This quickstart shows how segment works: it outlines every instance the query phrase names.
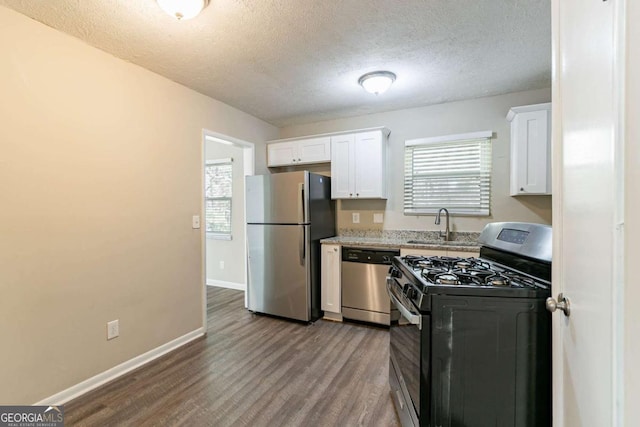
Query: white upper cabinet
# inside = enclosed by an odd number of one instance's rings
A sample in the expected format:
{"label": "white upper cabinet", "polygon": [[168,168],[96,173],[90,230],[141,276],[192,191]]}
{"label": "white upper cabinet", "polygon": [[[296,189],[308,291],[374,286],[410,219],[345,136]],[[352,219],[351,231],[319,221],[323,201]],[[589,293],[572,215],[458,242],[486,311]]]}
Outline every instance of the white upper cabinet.
{"label": "white upper cabinet", "polygon": [[268,144],[267,149],[268,165],[269,167],[295,164],[295,160],[297,159],[297,143],[293,142],[283,142],[281,143],[274,143]]}
{"label": "white upper cabinet", "polygon": [[373,132],[360,133],[355,135],[355,185],[356,197],[363,198],[386,198],[386,140],[381,131],[375,131]]}
{"label": "white upper cabinet", "polygon": [[330,149],[331,151],[330,137],[321,137],[317,138],[314,138],[302,140],[298,142],[298,163],[313,163],[328,162],[331,160],[331,156]]}
{"label": "white upper cabinet", "polygon": [[510,192],[511,196],[524,195],[551,195],[551,103],[545,103],[511,108],[506,118],[511,122],[511,154],[510,177]]}
{"label": "white upper cabinet", "polygon": [[364,132],[358,132],[351,134],[338,135],[331,137],[331,161],[332,199],[353,199],[357,198],[386,199],[386,158],[388,130],[382,128]]}
{"label": "white upper cabinet", "polygon": [[267,167],[288,166],[302,164],[322,163],[331,161],[331,156],[330,152],[331,148],[330,137],[322,137],[308,138],[296,140],[291,140],[279,142],[272,142],[267,145]]}
{"label": "white upper cabinet", "polygon": [[353,184],[355,180],[355,168],[350,166],[354,163],[355,145],[355,134],[342,135],[331,137],[332,154],[331,169],[331,195],[333,199],[352,198],[355,192]]}

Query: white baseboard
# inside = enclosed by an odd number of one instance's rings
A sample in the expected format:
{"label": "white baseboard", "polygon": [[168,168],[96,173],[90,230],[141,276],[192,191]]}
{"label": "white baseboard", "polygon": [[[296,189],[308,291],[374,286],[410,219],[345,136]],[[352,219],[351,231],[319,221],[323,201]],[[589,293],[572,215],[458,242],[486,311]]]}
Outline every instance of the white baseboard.
{"label": "white baseboard", "polygon": [[232,289],[244,291],[246,291],[246,285],[241,283],[230,282],[210,279],[207,279],[206,284],[209,286],[214,286]]}
{"label": "white baseboard", "polygon": [[158,358],[163,355],[188,343],[204,335],[204,328],[201,327],[158,347],[103,372],[62,391],[33,404],[38,406],[45,405],[61,405],[72,400],[133,370]]}

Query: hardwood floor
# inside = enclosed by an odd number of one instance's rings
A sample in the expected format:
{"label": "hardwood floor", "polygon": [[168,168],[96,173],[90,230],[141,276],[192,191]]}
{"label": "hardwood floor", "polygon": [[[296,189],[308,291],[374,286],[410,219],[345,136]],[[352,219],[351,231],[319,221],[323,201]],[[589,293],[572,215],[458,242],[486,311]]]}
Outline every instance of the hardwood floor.
{"label": "hardwood floor", "polygon": [[92,426],[130,425],[141,426],[244,426],[399,426],[388,388],[388,331],[381,328],[320,320],[311,325],[307,325],[249,313],[243,306],[244,292],[208,286],[208,335],[65,405],[65,425]]}

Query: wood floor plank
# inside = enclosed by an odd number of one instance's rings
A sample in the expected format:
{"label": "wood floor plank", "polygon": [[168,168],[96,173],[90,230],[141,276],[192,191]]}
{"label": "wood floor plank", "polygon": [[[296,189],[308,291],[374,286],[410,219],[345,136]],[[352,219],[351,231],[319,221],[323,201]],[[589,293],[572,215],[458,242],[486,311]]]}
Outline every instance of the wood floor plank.
{"label": "wood floor plank", "polygon": [[389,357],[388,330],[371,326],[320,320],[310,325],[250,313],[244,307],[244,292],[208,286],[208,322],[207,335],[65,405],[65,421],[68,426],[158,426],[399,426],[388,388],[388,363]]}

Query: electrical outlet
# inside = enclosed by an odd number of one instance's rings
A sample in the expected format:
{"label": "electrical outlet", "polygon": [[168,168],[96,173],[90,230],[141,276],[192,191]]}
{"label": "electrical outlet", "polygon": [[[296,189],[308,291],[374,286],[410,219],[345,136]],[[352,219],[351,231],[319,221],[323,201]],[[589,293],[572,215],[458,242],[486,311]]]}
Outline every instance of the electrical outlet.
{"label": "electrical outlet", "polygon": [[200,227],[200,216],[198,215],[194,215],[192,218],[192,228],[195,229],[199,229]]}
{"label": "electrical outlet", "polygon": [[357,213],[352,213],[352,222],[355,223],[360,223],[360,213],[355,212]]}
{"label": "electrical outlet", "polygon": [[384,221],[384,217],[383,213],[374,213],[373,216],[373,222],[376,223],[383,223]]}
{"label": "electrical outlet", "polygon": [[119,320],[117,319],[107,323],[107,340],[110,340],[115,338],[119,336]]}
{"label": "electrical outlet", "polygon": [[220,261],[219,262],[219,266],[220,270],[224,270],[225,266],[225,262],[222,260]]}

